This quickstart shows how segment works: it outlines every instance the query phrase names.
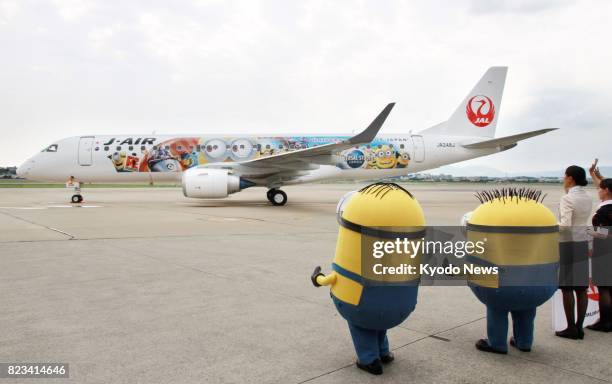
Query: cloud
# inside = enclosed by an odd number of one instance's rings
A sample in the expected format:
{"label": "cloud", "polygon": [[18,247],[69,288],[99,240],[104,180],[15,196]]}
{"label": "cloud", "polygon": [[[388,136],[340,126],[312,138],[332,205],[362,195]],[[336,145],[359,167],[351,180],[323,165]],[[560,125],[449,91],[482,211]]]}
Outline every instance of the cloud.
{"label": "cloud", "polygon": [[[607,16],[612,12],[612,3],[605,0],[544,1],[540,2],[514,1],[489,2],[469,1],[309,1],[305,2],[232,0],[118,2],[88,1],[13,2],[0,0],[0,48],[4,54],[0,67],[0,129],[3,135],[0,164],[15,164],[59,137],[84,134],[137,133],[204,133],[225,132],[248,133],[346,133],[363,128],[388,101],[398,102],[383,131],[390,134],[421,130],[446,119],[489,65],[510,66],[497,134],[504,135],[550,126],[568,127],[562,132],[586,132],[593,137],[610,137],[611,121],[607,106],[612,103],[610,72],[612,65],[612,50],[606,49],[612,30]],[[527,141],[513,150],[474,162],[506,162],[501,166],[522,167],[542,155],[537,146],[552,140],[560,147],[575,145],[571,134],[556,134]],[[557,151],[538,160],[552,163],[566,160]],[[601,139],[593,146],[582,151],[603,151]]]}
{"label": "cloud", "polygon": [[96,2],[92,0],[51,0],[51,3],[55,6],[61,17],[65,20],[70,21],[74,21],[81,18],[88,13],[94,10]]}
{"label": "cloud", "polygon": [[6,0],[2,0],[0,3],[0,26],[9,24],[13,19],[17,17],[21,9],[20,3],[18,1]]}
{"label": "cloud", "polygon": [[493,2],[486,0],[471,0],[471,9],[479,13],[511,13],[522,14],[537,13],[565,6],[569,4],[570,0],[540,0],[536,1],[528,0],[498,0]]}

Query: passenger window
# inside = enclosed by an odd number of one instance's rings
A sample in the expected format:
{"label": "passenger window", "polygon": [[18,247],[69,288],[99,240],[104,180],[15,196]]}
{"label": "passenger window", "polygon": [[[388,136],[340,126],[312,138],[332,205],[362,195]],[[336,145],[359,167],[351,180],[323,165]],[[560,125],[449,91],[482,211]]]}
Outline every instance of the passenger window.
{"label": "passenger window", "polygon": [[95,151],[99,151],[100,148],[99,147],[95,147]]}
{"label": "passenger window", "polygon": [[133,151],[133,146],[129,145],[131,146],[128,147],[129,151]]}
{"label": "passenger window", "polygon": [[178,151],[181,151],[182,150],[182,146],[180,145],[178,145],[177,148]]}
{"label": "passenger window", "polygon": [[140,149],[142,150],[140,151],[145,151],[146,149],[147,148],[143,145],[143,147],[142,145]]}
{"label": "passenger window", "polygon": [[404,144],[400,144],[400,149],[404,149],[405,147],[405,145]]}
{"label": "passenger window", "polygon": [[196,151],[199,152],[201,152],[201,145],[198,144],[196,147]]}
{"label": "passenger window", "polygon": [[118,151],[119,151],[123,148],[121,146],[117,146],[116,149]]}
{"label": "passenger window", "polygon": [[104,149],[105,151],[109,151],[109,146],[105,146]]}

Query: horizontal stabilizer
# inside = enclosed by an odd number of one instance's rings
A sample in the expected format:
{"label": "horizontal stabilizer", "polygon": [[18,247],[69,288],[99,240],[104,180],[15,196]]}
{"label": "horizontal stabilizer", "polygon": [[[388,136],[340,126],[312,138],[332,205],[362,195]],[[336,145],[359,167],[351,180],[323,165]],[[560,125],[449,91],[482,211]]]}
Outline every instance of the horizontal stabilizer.
{"label": "horizontal stabilizer", "polygon": [[470,149],[474,149],[493,148],[502,146],[506,146],[510,145],[515,144],[519,141],[524,140],[528,138],[540,135],[552,131],[559,129],[557,128],[548,128],[544,129],[508,136],[494,139],[463,145],[463,147]]}

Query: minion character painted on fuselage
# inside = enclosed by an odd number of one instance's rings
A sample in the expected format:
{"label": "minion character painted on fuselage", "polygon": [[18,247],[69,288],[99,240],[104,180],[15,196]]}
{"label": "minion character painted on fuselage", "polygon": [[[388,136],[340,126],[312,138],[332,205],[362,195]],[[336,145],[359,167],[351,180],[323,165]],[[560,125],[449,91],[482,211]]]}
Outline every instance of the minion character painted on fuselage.
{"label": "minion character painted on fuselage", "polygon": [[410,161],[410,157],[408,153],[408,152],[403,151],[399,151],[396,156],[397,158],[397,163],[396,167],[399,168],[406,168],[408,165]]}
{"label": "minion character painted on fuselage", "polygon": [[127,155],[125,151],[121,151],[119,152],[115,152],[107,157],[111,160],[116,171],[121,172],[125,171],[125,164]]}
{"label": "minion character painted on fuselage", "polygon": [[396,163],[396,159],[395,152],[391,146],[387,145],[383,145],[376,150],[376,164],[377,168],[382,169],[390,169],[395,167]]}
{"label": "minion character painted on fuselage", "polygon": [[421,254],[411,256],[396,254],[377,259],[372,256],[373,244],[379,241],[394,241],[398,239],[413,241],[420,241],[424,235],[425,218],[420,205],[408,191],[393,183],[376,183],[345,196],[338,206],[337,217],[340,225],[335,255],[332,265],[332,273],[323,276],[320,266],[316,268],[311,278],[315,286],[329,285],[331,289],[331,297],[338,311],[347,321],[358,358],[357,366],[373,374],[382,374],[382,364],[393,361],[386,334],[387,330],[402,323],[414,309],[416,305],[420,274],[378,275],[373,265],[382,260],[389,260],[386,265],[412,265],[417,266],[421,258]]}
{"label": "minion character painted on fuselage", "polygon": [[370,145],[366,145],[363,149],[365,161],[365,168],[368,169],[376,169],[377,167],[376,160],[377,158],[375,149],[370,147]]}
{"label": "minion character painted on fuselage", "polygon": [[482,192],[477,195],[482,203],[469,217],[467,223],[467,231],[468,241],[485,241],[484,253],[470,255],[467,260],[475,265],[498,267],[498,274],[478,275],[468,276],[468,283],[474,294],[487,308],[487,331],[488,339],[481,339],[476,344],[476,348],[484,352],[507,353],[508,314],[511,314],[513,322],[513,337],[510,341],[511,345],[524,352],[530,351],[533,343],[534,322],[537,307],[551,298],[557,288],[559,261],[558,237],[559,231],[555,215],[541,203],[541,192],[525,188],[519,189],[506,188],[499,190]]}

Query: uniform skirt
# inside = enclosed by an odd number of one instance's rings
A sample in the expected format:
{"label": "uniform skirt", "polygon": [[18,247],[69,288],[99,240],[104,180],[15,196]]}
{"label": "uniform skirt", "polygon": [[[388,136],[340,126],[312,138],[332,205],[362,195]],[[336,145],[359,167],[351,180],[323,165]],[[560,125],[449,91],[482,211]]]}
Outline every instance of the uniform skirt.
{"label": "uniform skirt", "polygon": [[587,240],[578,242],[563,242],[559,243],[560,256],[559,287],[579,290],[588,288],[589,282],[589,273],[588,244]]}

